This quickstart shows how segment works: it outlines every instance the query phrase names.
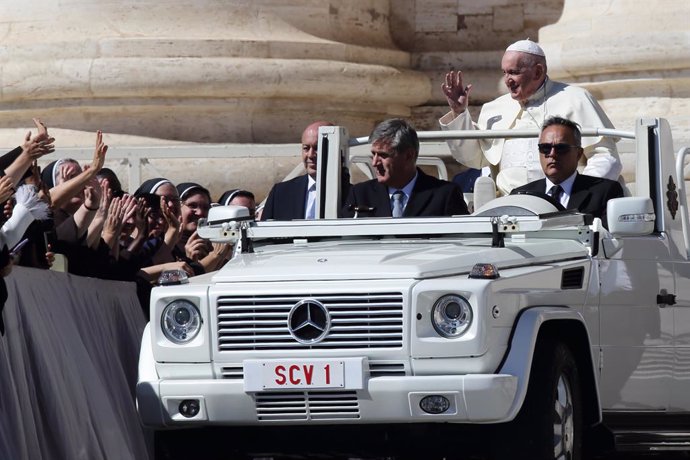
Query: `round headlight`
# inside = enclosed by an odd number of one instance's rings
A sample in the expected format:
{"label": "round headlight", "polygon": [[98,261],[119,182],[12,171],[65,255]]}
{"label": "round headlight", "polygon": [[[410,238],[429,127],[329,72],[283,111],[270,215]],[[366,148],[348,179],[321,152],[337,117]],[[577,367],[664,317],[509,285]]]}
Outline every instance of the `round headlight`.
{"label": "round headlight", "polygon": [[466,332],[472,321],[472,311],[469,302],[463,297],[456,295],[445,295],[437,300],[432,308],[431,317],[433,326],[440,335],[447,338],[455,338],[460,336]]}
{"label": "round headlight", "polygon": [[185,300],[175,300],[167,305],[164,309],[162,314],[161,323],[162,329],[166,337],[173,342],[180,344],[189,342],[199,333],[202,321],[199,311],[195,305],[189,301]]}

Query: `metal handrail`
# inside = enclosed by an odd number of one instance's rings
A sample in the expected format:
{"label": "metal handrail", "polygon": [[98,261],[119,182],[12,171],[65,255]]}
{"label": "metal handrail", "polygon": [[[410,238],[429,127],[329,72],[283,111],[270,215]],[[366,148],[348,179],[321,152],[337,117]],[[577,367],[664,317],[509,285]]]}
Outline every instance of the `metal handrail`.
{"label": "metal handrail", "polygon": [[[200,157],[212,159],[230,158],[287,157],[299,156],[300,144],[293,143],[287,144],[193,144],[185,143],[175,145],[121,146],[111,145],[107,155],[107,160],[111,161],[115,160],[128,167],[128,181],[130,188],[136,188],[142,181],[142,169],[148,165],[150,159],[179,159]],[[424,157],[441,157],[450,156],[445,143],[435,145],[431,143],[451,139],[523,138],[538,137],[540,130],[470,130],[418,131],[419,139],[431,146],[419,154]],[[73,158],[79,161],[91,161],[93,154],[93,147],[58,148],[49,158],[43,158],[39,163],[44,165],[58,158]],[[600,128],[587,128],[582,130],[582,136],[606,136],[630,139],[634,139],[634,132]],[[368,137],[350,138],[349,144],[352,148],[368,144]],[[302,173],[301,163],[292,170],[287,179]],[[5,150],[9,152],[14,146]]]}
{"label": "metal handrail", "polygon": [[[535,129],[530,130],[458,130],[436,131],[420,131],[417,133],[420,140],[431,141],[435,141],[451,139],[481,139],[504,138],[530,138],[539,136],[541,130]],[[580,130],[583,137],[611,137],[633,139],[635,138],[635,132],[604,128],[588,128]],[[369,136],[364,137],[359,137],[350,139],[350,146],[357,146],[369,143]]]}

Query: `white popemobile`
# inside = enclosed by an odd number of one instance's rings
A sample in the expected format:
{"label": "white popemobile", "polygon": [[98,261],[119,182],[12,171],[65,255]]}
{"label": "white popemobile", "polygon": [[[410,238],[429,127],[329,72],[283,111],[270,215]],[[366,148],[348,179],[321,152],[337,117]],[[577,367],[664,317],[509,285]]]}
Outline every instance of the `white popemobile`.
{"label": "white popemobile", "polygon": [[[685,421],[690,413],[690,262],[690,234],[684,177],[686,149],[674,154],[668,123],[662,119],[639,119],[633,132],[583,129],[583,135],[605,134],[633,139],[637,152],[635,195],[608,202],[608,230],[590,216],[560,210],[541,197],[520,195],[497,198],[479,207],[472,215],[442,218],[405,218],[336,219],[340,173],[349,158],[347,132],[341,127],[322,127],[318,178],[317,221],[252,222],[245,207],[213,207],[198,233],[212,241],[233,241],[236,255],[221,271],[154,288],[140,355],[137,402],[143,424],[159,428],[217,425],[312,425],[444,423],[501,425],[506,447],[539,458],[581,458],[593,432],[608,434],[618,449],[690,449],[690,434]],[[515,132],[420,132],[420,139],[454,136],[515,136]]]}

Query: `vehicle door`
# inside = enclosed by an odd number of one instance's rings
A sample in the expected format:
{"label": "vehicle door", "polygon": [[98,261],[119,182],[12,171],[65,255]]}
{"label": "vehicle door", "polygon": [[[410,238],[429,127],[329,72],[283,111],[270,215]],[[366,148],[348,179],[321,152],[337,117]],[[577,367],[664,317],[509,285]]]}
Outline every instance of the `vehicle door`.
{"label": "vehicle door", "polygon": [[674,330],[675,362],[670,404],[670,411],[690,411],[690,394],[688,390],[690,383],[690,264],[687,260],[676,264],[676,291],[675,304],[672,308],[674,313]]}
{"label": "vehicle door", "polygon": [[673,344],[674,324],[673,309],[657,304],[657,295],[661,292],[674,293],[674,265],[670,258],[669,241],[663,234],[656,233],[648,236],[626,237],[604,241],[600,269],[601,290],[600,295],[600,367],[601,371],[600,392],[603,410],[664,410],[668,407],[673,370],[674,353]]}

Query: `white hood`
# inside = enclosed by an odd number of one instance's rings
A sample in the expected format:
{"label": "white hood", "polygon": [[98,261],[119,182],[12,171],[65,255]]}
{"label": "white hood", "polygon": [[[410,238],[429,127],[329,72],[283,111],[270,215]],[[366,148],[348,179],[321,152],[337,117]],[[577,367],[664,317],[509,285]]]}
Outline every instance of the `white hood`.
{"label": "white hood", "polygon": [[569,240],[550,240],[538,239],[520,242],[519,246],[506,242],[506,248],[491,248],[490,238],[477,239],[447,240],[394,240],[331,242],[296,245],[280,245],[260,248],[254,253],[241,255],[233,259],[212,278],[214,282],[327,280],[390,279],[394,278],[419,279],[468,273],[476,263],[492,263],[501,268],[549,263],[559,260],[586,257],[589,251],[580,242]]}

